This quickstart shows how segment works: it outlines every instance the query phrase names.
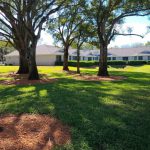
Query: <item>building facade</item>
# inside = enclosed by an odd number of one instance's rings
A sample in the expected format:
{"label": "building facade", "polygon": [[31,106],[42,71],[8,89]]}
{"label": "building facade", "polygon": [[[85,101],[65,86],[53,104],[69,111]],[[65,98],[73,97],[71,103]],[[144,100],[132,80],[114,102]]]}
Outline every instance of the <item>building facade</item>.
{"label": "building facade", "polygon": [[[109,49],[108,52],[108,60],[119,60],[129,61],[136,60],[141,60],[150,61],[150,47],[139,47],[137,48],[117,48]],[[64,52],[62,48],[52,46],[48,45],[41,45],[37,47],[36,54],[36,61],[38,66],[51,66],[55,65],[55,62],[63,62],[63,52]],[[80,53],[80,60],[83,61],[98,61],[99,59],[100,54],[100,50],[81,50]],[[6,56],[6,64],[19,65],[19,55],[18,51],[15,51],[11,53],[7,55]],[[77,50],[75,49],[70,49],[69,51],[69,55],[68,59],[71,60],[77,60]]]}

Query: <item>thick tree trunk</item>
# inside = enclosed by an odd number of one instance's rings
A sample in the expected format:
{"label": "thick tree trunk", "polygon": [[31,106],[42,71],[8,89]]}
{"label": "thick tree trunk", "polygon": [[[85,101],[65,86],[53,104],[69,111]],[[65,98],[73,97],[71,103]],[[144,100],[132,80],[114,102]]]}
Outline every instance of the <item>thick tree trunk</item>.
{"label": "thick tree trunk", "polygon": [[67,48],[64,48],[64,57],[63,70],[65,71],[69,71],[68,62],[68,51],[69,47],[65,47]]}
{"label": "thick tree trunk", "polygon": [[28,59],[29,59],[28,63],[29,61],[29,75],[28,79],[31,80],[39,80],[39,76],[36,63],[36,46],[31,48],[30,49]]}
{"label": "thick tree trunk", "polygon": [[101,76],[109,76],[107,68],[107,46],[100,46],[100,53],[99,66],[98,74],[96,75]]}
{"label": "thick tree trunk", "polygon": [[29,72],[29,68],[27,60],[25,55],[19,54],[19,71],[18,69],[17,74],[28,74]]}
{"label": "thick tree trunk", "polygon": [[77,48],[77,73],[80,74],[80,50],[81,49]]}

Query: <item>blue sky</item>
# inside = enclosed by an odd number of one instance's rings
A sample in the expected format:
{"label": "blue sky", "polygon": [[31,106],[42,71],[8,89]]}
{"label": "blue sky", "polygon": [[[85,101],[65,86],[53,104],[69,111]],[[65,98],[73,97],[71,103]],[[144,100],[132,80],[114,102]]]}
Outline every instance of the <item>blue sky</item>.
{"label": "blue sky", "polygon": [[[144,35],[146,33],[147,29],[147,28],[145,27],[150,26],[150,20],[148,20],[148,17],[129,17],[125,19],[125,23],[123,24],[122,29],[125,32],[127,28],[128,27],[132,27],[133,29],[133,33]],[[120,46],[118,47],[125,45],[131,45],[135,43],[147,43],[145,42],[150,41],[150,33],[146,35],[145,35],[143,39],[139,37],[133,36],[117,36],[114,41],[111,42],[109,46],[109,47]],[[42,30],[41,38],[39,42],[39,44],[44,44],[53,45],[53,40],[51,36],[47,33],[43,31]]]}

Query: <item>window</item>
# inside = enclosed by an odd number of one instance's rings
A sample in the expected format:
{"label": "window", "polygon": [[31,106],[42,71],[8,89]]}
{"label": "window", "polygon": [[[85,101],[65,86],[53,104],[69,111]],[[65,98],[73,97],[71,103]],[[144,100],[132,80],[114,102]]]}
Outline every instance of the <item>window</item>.
{"label": "window", "polygon": [[138,56],[138,60],[143,60],[143,56]]}
{"label": "window", "polygon": [[91,61],[92,59],[92,57],[88,57],[88,61]]}
{"label": "window", "polygon": [[148,56],[148,60],[150,60],[150,56]]}
{"label": "window", "polygon": [[134,56],[134,60],[137,60],[137,56]]}
{"label": "window", "polygon": [[73,60],[77,60],[77,56],[73,56]]}
{"label": "window", "polygon": [[112,60],[116,60],[116,57],[112,57]]}
{"label": "window", "polygon": [[123,57],[124,62],[125,61],[128,61],[128,57]]}
{"label": "window", "polygon": [[107,60],[111,60],[111,57],[107,57]]}
{"label": "window", "polygon": [[82,60],[85,60],[85,57],[83,55]]}
{"label": "window", "polygon": [[69,56],[69,60],[71,60],[71,56]]}
{"label": "window", "polygon": [[62,60],[61,61],[61,57],[62,56],[58,55],[56,57],[56,62],[61,62]]}

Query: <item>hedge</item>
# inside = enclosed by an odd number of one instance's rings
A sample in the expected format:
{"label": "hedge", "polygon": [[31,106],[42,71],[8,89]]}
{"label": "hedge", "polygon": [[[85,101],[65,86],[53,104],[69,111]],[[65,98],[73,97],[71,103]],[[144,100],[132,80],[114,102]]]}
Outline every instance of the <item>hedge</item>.
{"label": "hedge", "polygon": [[[107,64],[111,66],[115,66],[119,65],[117,66],[121,65],[119,66],[133,65],[134,66],[139,65],[150,64],[150,61],[141,61],[143,60],[139,61],[138,60],[136,61],[108,61]],[[98,66],[98,63],[100,62],[96,61],[80,61],[80,65],[81,67],[85,67]],[[76,67],[77,66],[77,62],[75,61],[69,61],[68,64],[70,66]],[[62,66],[63,64],[63,62],[56,62],[55,65],[58,66]]]}
{"label": "hedge", "polygon": [[[98,62],[94,61],[80,61],[80,66],[83,67],[89,67],[97,65],[98,67]],[[76,67],[77,65],[77,61],[69,61],[68,64],[70,66]],[[63,62],[56,62],[55,65],[58,66],[62,66],[63,64]]]}
{"label": "hedge", "polygon": [[148,64],[148,61],[144,61],[140,60],[142,61],[128,61],[128,65],[134,65],[132,66],[136,65],[134,66],[138,65],[141,65]]}

